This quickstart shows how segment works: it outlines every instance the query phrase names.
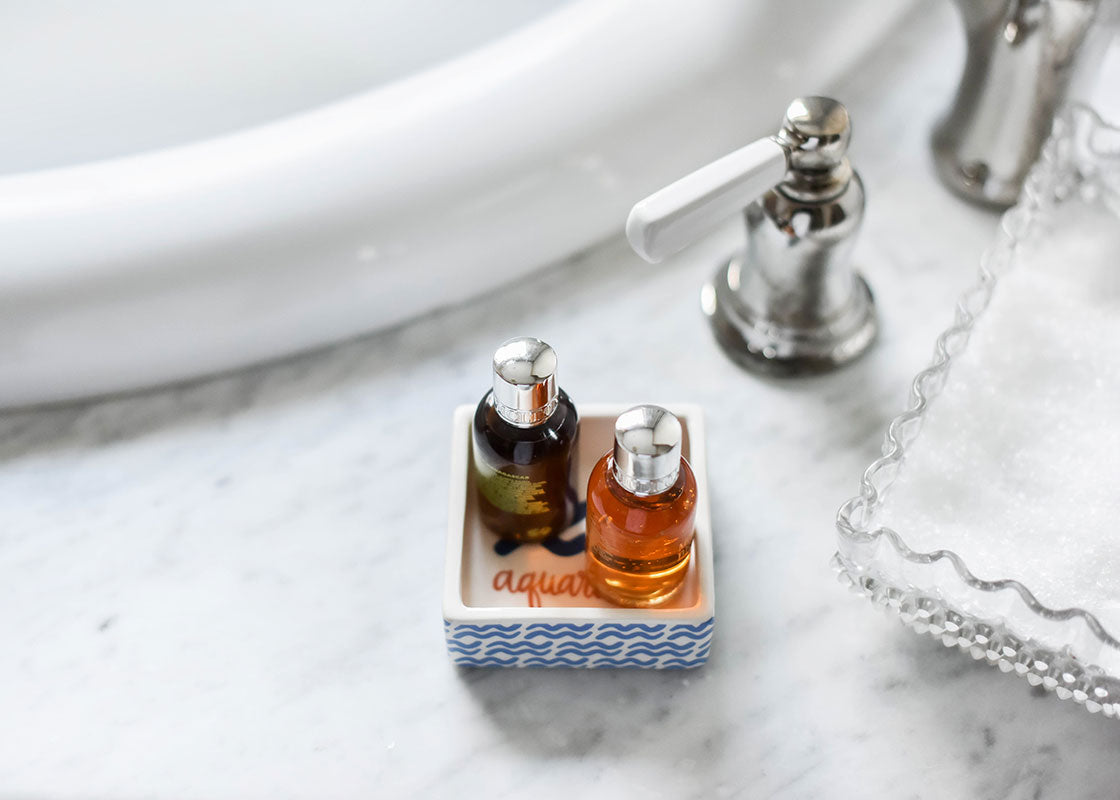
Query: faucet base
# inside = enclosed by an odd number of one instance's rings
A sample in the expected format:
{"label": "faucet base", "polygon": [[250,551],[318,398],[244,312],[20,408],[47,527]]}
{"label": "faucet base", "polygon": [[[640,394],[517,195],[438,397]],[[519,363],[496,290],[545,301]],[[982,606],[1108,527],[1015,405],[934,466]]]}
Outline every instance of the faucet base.
{"label": "faucet base", "polygon": [[731,269],[738,273],[737,257],[718,271],[702,291],[701,304],[718,343],[731,360],[746,370],[775,377],[793,377],[825,373],[854,361],[865,352],[877,337],[878,327],[871,290],[861,276],[853,274],[853,289],[848,303],[840,313],[814,327],[795,327],[777,323],[754,312],[742,303],[736,291],[729,285],[728,274]]}

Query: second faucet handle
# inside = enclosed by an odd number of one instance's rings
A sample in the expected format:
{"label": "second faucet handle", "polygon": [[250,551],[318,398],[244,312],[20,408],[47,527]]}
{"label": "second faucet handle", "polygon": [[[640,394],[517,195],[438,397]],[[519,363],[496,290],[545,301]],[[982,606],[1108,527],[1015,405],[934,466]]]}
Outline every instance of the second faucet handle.
{"label": "second faucet handle", "polygon": [[877,327],[872,296],[864,280],[850,267],[849,258],[865,207],[862,183],[846,159],[851,130],[848,112],[840,102],[827,97],[805,97],[793,101],[776,136],[758,140],[690,174],[634,205],[625,229],[633,250],[652,263],[676,252],[729,216],[742,215],[747,232],[745,248],[717,273],[702,295],[703,307],[725,352],[740,366],[774,375],[795,375],[825,371],[846,364],[862,354],[875,338]]}

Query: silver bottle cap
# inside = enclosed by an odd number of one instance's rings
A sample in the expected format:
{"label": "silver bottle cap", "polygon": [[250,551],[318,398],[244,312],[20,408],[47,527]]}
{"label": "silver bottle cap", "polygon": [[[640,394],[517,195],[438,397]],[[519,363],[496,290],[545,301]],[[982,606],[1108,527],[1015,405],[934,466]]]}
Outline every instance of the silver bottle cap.
{"label": "silver bottle cap", "polygon": [[557,362],[555,351],[541,340],[530,337],[517,337],[504,342],[493,354],[493,395],[495,408],[503,419],[517,427],[530,427],[544,422],[555,411],[558,401],[558,389],[555,377]]}
{"label": "silver bottle cap", "polygon": [[634,494],[645,496],[661,493],[672,487],[678,478],[681,459],[682,428],[678,419],[666,409],[651,405],[640,405],[628,410],[618,417],[615,424],[615,440],[613,452],[613,476],[622,487]]}

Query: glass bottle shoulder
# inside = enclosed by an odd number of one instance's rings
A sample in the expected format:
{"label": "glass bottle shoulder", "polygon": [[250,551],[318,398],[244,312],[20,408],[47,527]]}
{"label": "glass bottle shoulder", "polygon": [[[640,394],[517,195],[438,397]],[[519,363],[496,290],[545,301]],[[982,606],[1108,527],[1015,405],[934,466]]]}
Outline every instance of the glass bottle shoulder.
{"label": "glass bottle shoulder", "polygon": [[562,388],[558,393],[557,409],[543,423],[529,427],[519,427],[508,422],[500,416],[494,406],[492,389],[485,394],[478,405],[474,418],[473,427],[476,444],[488,447],[498,453],[504,453],[519,445],[531,445],[538,453],[569,448],[575,441],[578,429],[578,414],[574,405]]}
{"label": "glass bottle shoulder", "polygon": [[[655,495],[645,496],[635,495],[620,485],[613,476],[613,455],[609,453],[600,459],[594,468],[589,483],[593,486],[598,486],[615,503],[630,509],[658,512],[674,509],[684,513],[689,513],[695,504],[697,491],[695,476],[686,459],[681,459],[680,473],[674,485],[665,491]],[[589,503],[594,502],[589,495]],[[604,496],[600,501],[608,499]]]}

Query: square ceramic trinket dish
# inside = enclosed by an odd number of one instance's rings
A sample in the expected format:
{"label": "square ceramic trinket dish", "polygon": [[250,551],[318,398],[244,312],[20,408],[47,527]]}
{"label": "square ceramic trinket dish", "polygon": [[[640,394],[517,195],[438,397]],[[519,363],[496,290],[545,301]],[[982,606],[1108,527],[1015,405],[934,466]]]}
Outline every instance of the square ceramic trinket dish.
{"label": "square ceramic trinket dish", "polygon": [[587,482],[591,469],[612,446],[614,420],[630,405],[579,405],[580,425],[577,449],[579,505],[578,521],[549,543],[520,546],[502,541],[482,524],[477,512],[472,462],[472,406],[458,406],[453,419],[451,486],[443,603],[444,629],[449,655],[455,664],[474,667],[693,668],[706,662],[714,630],[714,584],[712,534],[708,499],[703,414],[696,405],[666,405],[681,421],[684,432],[682,453],[693,469],[697,482],[696,532],[688,572],[681,590],[665,605],[652,610],[615,607],[593,593],[583,574],[585,530],[583,515]]}

